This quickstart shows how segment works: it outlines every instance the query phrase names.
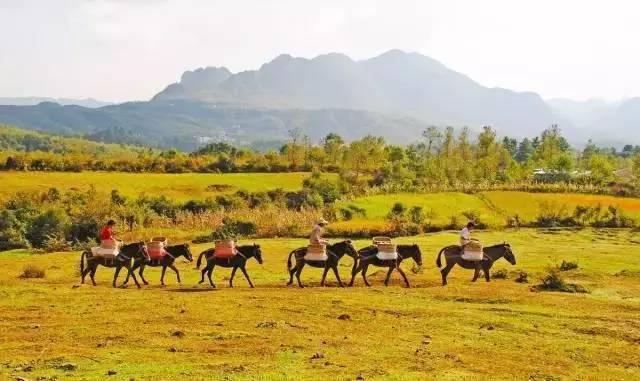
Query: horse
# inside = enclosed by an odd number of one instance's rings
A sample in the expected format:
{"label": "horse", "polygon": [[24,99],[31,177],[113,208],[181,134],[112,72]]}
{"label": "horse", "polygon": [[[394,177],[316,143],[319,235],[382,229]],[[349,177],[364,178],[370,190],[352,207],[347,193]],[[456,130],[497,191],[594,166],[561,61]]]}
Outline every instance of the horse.
{"label": "horse", "polygon": [[384,284],[387,286],[394,268],[401,274],[407,287],[411,287],[405,273],[400,267],[400,263],[405,259],[412,258],[418,266],[422,266],[422,256],[420,248],[416,243],[411,245],[397,245],[398,258],[393,260],[380,260],[377,256],[377,247],[372,245],[358,251],[360,258],[359,264],[352,272],[352,277],[349,286],[353,286],[357,273],[362,271],[362,276],[364,281],[367,286],[371,286],[366,277],[367,268],[371,265],[389,268]]}
{"label": "horse", "polygon": [[235,256],[228,258],[220,258],[213,256],[207,258],[207,264],[201,272],[201,279],[198,284],[204,283],[204,277],[206,272],[207,274],[210,285],[215,288],[216,287],[212,279],[212,275],[214,268],[216,265],[227,268],[232,268],[232,272],[229,281],[229,286],[233,288],[233,280],[238,267],[242,271],[250,287],[255,288],[246,270],[246,261],[254,256],[258,263],[262,264],[263,262],[261,249],[259,245],[254,244],[252,245],[245,245],[236,247],[237,253]]}
{"label": "horse", "polygon": [[[191,253],[189,243],[165,247],[166,255],[156,260],[147,261],[142,259],[135,259],[131,271],[132,272],[139,268],[139,275],[145,286],[149,284],[143,275],[146,266],[155,267],[162,267],[161,281],[161,285],[165,286],[164,279],[167,267],[173,270],[176,274],[178,283],[181,283],[179,271],[174,264],[175,260],[180,256],[184,256],[189,262],[193,262],[193,257]],[[129,279],[129,275],[128,274],[123,284],[126,285]]]}
{"label": "horse", "polygon": [[[475,282],[479,276],[480,269],[483,270],[486,282],[490,282],[490,269],[495,261],[503,257],[512,265],[516,265],[516,259],[511,247],[508,243],[501,244],[483,248],[484,256],[483,261],[470,261],[462,259],[462,248],[457,245],[448,246],[440,250],[437,257],[436,264],[440,270],[442,277],[442,286],[447,285],[447,276],[451,269],[457,264],[466,269],[473,269],[475,270],[472,282]],[[443,269],[441,263],[441,256],[444,251],[445,255],[446,265]]]}
{"label": "horse", "polygon": [[[96,286],[94,276],[99,265],[110,268],[115,268],[115,271],[112,285],[116,288],[116,281],[120,271],[124,266],[128,271],[128,275],[132,276],[137,287],[141,287],[136,277],[132,272],[131,259],[138,260],[147,260],[149,258],[145,242],[138,242],[122,246],[118,255],[113,259],[100,256],[93,256],[92,251],[83,251],[81,255],[80,264],[80,270],[82,279],[81,283],[84,284],[86,275],[90,274],[91,280],[94,286]],[[87,266],[85,269],[85,257]]]}
{"label": "horse", "polygon": [[[319,261],[307,261],[304,257],[308,248],[305,247],[299,248],[290,252],[287,262],[287,267],[290,277],[290,279],[287,285],[293,284],[293,277],[295,273],[300,289],[304,287],[301,282],[300,275],[305,265],[308,264],[313,267],[320,268],[324,268],[321,282],[321,286],[324,286],[327,273],[329,269],[332,269],[340,287],[344,287],[338,272],[338,264],[341,258],[346,254],[354,259],[353,270],[356,266],[358,261],[358,253],[350,240],[346,240],[327,246],[327,260]],[[292,256],[295,256],[296,264],[292,268]]]}

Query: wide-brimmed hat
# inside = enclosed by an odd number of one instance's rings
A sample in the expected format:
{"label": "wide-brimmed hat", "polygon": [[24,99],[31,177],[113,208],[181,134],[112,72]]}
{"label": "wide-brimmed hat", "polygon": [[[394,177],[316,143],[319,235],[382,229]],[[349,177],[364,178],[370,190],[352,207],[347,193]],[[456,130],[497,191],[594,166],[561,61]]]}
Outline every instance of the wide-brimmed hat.
{"label": "wide-brimmed hat", "polygon": [[321,218],[316,221],[316,224],[321,225],[325,225],[329,224],[329,222],[323,218]]}

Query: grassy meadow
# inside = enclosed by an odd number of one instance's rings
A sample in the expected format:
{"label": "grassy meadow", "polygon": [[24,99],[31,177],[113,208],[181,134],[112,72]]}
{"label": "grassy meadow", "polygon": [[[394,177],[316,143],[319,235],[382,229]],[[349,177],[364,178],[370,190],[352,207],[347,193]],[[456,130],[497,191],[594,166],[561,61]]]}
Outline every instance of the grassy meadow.
{"label": "grassy meadow", "polygon": [[[110,372],[113,379],[160,380],[182,379],[277,380],[317,379],[446,380],[470,379],[587,380],[636,380],[640,375],[640,236],[627,230],[545,230],[523,229],[477,233],[485,243],[511,242],[518,262],[515,267],[502,260],[493,269],[508,269],[510,279],[470,283],[472,272],[456,268],[451,272],[448,287],[440,287],[440,276],[434,262],[438,248],[457,241],[454,231],[397,239],[401,242],[418,243],[423,251],[424,265],[421,273],[412,273],[413,263],[404,263],[413,288],[402,288],[397,273],[389,287],[382,286],[384,271],[370,270],[371,289],[364,286],[360,277],[353,288],[337,288],[330,274],[328,287],[318,287],[321,270],[306,268],[302,275],[307,288],[285,287],[287,252],[305,243],[298,239],[257,240],[263,248],[264,266],[252,260],[247,267],[256,287],[250,290],[239,272],[233,289],[227,288],[228,270],[216,269],[217,290],[196,284],[200,273],[182,259],[177,262],[184,282],[177,286],[174,274],[167,271],[167,287],[159,287],[159,269],[146,270],[151,285],[143,288],[111,289],[111,271],[101,268],[97,275],[98,286],[79,285],[78,253],[32,254],[20,250],[0,254],[0,378],[104,380]],[[530,291],[548,266],[564,260],[578,261],[578,269],[561,273],[569,280],[587,288],[591,293],[581,294]],[[35,265],[47,271],[43,279],[19,279],[26,265]],[[514,283],[514,271],[527,271],[531,284]],[[348,278],[351,262],[347,257],[340,268],[342,278]],[[207,245],[196,245],[192,252],[197,253]],[[355,241],[358,248],[369,241]]]}
{"label": "grassy meadow", "polygon": [[[310,175],[306,173],[281,173],[275,174],[261,173],[215,174],[191,173],[177,174],[102,172],[0,172],[0,182],[4,185],[0,190],[0,200],[14,192],[37,191],[46,192],[49,188],[55,187],[61,190],[67,190],[72,188],[85,190],[94,185],[98,191],[110,192],[114,189],[118,189],[123,196],[137,196],[141,194],[154,195],[163,195],[178,201],[184,201],[192,199],[203,199],[222,192],[227,193],[242,190],[254,192],[281,188],[285,190],[297,190],[301,188],[303,179]],[[222,186],[222,191],[218,190],[218,186]],[[336,176],[328,174],[326,176]]]}

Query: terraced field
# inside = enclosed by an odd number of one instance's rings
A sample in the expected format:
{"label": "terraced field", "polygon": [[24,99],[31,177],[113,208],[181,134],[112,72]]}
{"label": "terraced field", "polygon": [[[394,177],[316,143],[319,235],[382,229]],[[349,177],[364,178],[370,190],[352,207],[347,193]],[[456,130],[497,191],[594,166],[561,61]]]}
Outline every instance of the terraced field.
{"label": "terraced field", "polygon": [[[181,258],[178,266],[183,276],[183,285],[177,285],[173,273],[167,272],[167,287],[158,286],[159,269],[146,270],[152,284],[142,289],[112,289],[109,285],[111,272],[102,268],[98,273],[98,287],[78,284],[78,253],[35,254],[19,251],[0,253],[0,378],[95,380],[111,379],[162,380],[185,379],[271,380],[324,379],[409,380],[511,379],[542,380],[637,380],[640,375],[640,235],[626,230],[521,230],[477,232],[484,243],[511,242],[518,261],[516,267],[499,261],[493,270],[508,269],[509,279],[470,283],[471,272],[454,268],[447,287],[440,286],[440,277],[434,262],[438,248],[456,241],[456,233],[448,232],[404,238],[398,241],[419,244],[424,254],[424,267],[418,274],[412,273],[413,263],[403,263],[414,288],[401,288],[397,273],[389,287],[382,286],[383,271],[370,270],[373,288],[364,287],[360,278],[354,288],[338,288],[330,275],[329,287],[318,287],[321,270],[305,269],[303,279],[309,288],[286,287],[286,254],[305,242],[298,239],[259,240],[265,259],[263,267],[251,260],[247,268],[257,288],[250,290],[239,273],[234,290],[227,287],[228,270],[216,269],[217,290],[197,285],[200,274]],[[578,269],[562,273],[566,280],[587,287],[589,294],[530,291],[548,267],[564,260],[578,261]],[[19,279],[26,265],[35,265],[47,271],[43,279]],[[514,283],[515,271],[527,271],[531,284]],[[346,279],[352,263],[346,258],[339,270]],[[206,248],[200,244],[192,249],[194,253]],[[358,248],[368,241],[355,241]]]}

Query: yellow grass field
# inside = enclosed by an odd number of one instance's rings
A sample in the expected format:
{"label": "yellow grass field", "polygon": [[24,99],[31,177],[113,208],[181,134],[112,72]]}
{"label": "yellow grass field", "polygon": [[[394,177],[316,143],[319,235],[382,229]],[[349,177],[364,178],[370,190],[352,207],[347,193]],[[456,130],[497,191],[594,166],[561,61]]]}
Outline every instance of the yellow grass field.
{"label": "yellow grass field", "polygon": [[[327,380],[432,380],[638,380],[640,373],[640,236],[627,230],[520,230],[477,232],[484,243],[511,242],[518,261],[515,267],[502,260],[493,268],[528,271],[531,284],[519,284],[510,279],[470,283],[471,272],[454,268],[447,287],[440,286],[440,276],[434,264],[436,250],[457,240],[452,231],[397,240],[419,243],[425,257],[422,273],[411,273],[412,263],[404,263],[413,288],[401,288],[397,273],[389,287],[382,286],[383,271],[370,270],[371,289],[358,279],[354,288],[337,288],[331,274],[328,287],[318,287],[321,270],[306,268],[302,277],[308,288],[285,287],[287,251],[303,244],[304,240],[286,239],[259,240],[266,261],[262,267],[252,260],[247,267],[256,287],[250,290],[239,273],[233,290],[227,287],[228,270],[216,269],[217,290],[196,285],[199,273],[181,258],[178,263],[184,283],[177,286],[173,273],[167,272],[167,288],[158,286],[159,269],[147,269],[147,278],[153,283],[140,290],[110,288],[111,271],[103,268],[97,272],[98,287],[78,284],[78,253],[35,255],[20,251],[0,253],[0,379],[61,380],[186,380]],[[589,295],[530,291],[547,266],[564,260],[577,260],[580,268],[562,273],[569,280],[590,289]],[[44,279],[18,279],[26,265],[36,265],[47,271]],[[340,268],[343,278],[348,278],[351,262],[347,257]],[[206,246],[198,245],[192,251],[198,252]],[[368,241],[355,241],[358,248]]]}
{"label": "yellow grass field", "polygon": [[[141,194],[154,195],[164,195],[175,200],[182,201],[193,199],[202,199],[214,195],[219,192],[207,190],[208,186],[214,185],[232,186],[224,192],[234,192],[238,190],[254,191],[264,191],[279,188],[287,190],[297,190],[301,188],[303,179],[308,177],[309,173],[281,173],[277,174],[261,173],[215,174],[188,173],[176,174],[91,172],[72,173],[68,172],[0,172],[0,181],[3,185],[0,191],[0,201],[13,192],[24,191],[39,191],[46,192],[51,186],[63,190],[72,189],[87,189],[93,185],[99,191],[109,192],[113,189],[118,189],[124,196],[137,196]],[[325,175],[331,177],[335,175]]]}

